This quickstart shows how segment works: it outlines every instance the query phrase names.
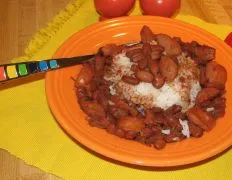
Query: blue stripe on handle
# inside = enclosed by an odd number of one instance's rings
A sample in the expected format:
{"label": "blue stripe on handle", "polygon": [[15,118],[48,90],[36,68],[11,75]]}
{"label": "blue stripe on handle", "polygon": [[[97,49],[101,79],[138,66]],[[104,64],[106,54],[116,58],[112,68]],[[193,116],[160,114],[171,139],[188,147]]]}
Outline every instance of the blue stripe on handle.
{"label": "blue stripe on handle", "polygon": [[46,61],[40,61],[39,63],[39,67],[41,71],[45,71],[48,70],[48,65]]}

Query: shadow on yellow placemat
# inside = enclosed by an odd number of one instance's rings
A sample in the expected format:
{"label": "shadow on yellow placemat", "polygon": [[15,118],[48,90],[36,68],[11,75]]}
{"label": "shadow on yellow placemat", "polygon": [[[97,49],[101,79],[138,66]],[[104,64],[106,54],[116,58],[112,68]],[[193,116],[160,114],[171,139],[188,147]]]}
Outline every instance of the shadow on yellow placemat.
{"label": "shadow on yellow placemat", "polygon": [[[31,164],[65,179],[71,179],[75,180],[84,179],[97,179],[106,180],[131,179],[135,180],[154,179],[168,179],[183,180],[188,179],[193,180],[197,179],[224,180],[232,179],[232,151],[230,150],[205,162],[183,167],[173,168],[140,168],[115,162],[101,156],[97,155],[71,139],[68,135],[63,132],[54,119],[47,104],[43,77],[40,76],[33,80],[27,79],[23,85],[18,85],[14,82],[8,85],[1,86],[0,99],[1,104],[0,109],[0,147],[9,151],[13,154]],[[74,33],[87,26],[98,21],[98,16],[93,6],[93,0],[78,0],[66,6],[68,7],[60,13],[48,27],[40,31],[31,42],[26,50],[26,55],[22,60],[31,59],[37,59],[50,58],[61,44]],[[176,19],[186,21],[201,27],[223,39],[224,39],[229,32],[232,31],[232,27],[221,25],[208,24],[194,17],[178,15]],[[140,13],[138,6],[134,10],[133,15],[139,15]]]}

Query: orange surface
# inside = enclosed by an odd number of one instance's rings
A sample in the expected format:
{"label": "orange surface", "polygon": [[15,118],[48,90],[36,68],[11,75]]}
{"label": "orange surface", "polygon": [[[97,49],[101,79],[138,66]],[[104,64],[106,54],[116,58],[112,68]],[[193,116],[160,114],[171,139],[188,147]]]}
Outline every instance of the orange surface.
{"label": "orange surface", "polygon": [[101,129],[90,127],[85,119],[85,115],[80,109],[76,99],[74,88],[74,81],[69,77],[75,77],[80,70],[80,66],[71,67],[52,72],[46,74],[46,93],[50,107],[56,119],[66,132],[81,143],[91,149],[105,156],[121,161],[133,164],[148,166],[171,166],[182,165],[200,161],[216,155],[232,145],[232,122],[230,118],[232,111],[232,89],[231,85],[232,71],[232,49],[221,40],[215,36],[197,27],[177,20],[154,17],[133,17],[127,18],[125,17],[99,23],[91,26],[75,34],[61,46],[54,57],[68,57],[86,54],[90,54],[96,52],[98,48],[107,43],[125,43],[139,40],[139,34],[141,27],[145,24],[149,26],[155,33],[163,32],[172,36],[176,36],[181,37],[183,41],[189,41],[194,40],[215,47],[217,50],[216,61],[223,65],[228,70],[227,93],[227,112],[224,118],[219,119],[216,126],[212,131],[205,133],[203,137],[199,139],[192,138],[184,141],[167,145],[165,149],[159,151],[153,148],[148,147],[138,143],[119,138],[108,133]]}

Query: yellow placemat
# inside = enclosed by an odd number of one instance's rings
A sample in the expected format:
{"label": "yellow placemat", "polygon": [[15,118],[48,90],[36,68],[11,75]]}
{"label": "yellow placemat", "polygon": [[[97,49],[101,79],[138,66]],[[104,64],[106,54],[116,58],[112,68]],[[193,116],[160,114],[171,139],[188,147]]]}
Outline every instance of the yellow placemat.
{"label": "yellow placemat", "polygon": [[[97,156],[83,148],[82,146],[74,142],[63,132],[54,119],[50,111],[46,101],[45,93],[44,78],[17,86],[13,83],[9,85],[0,87],[0,148],[4,148],[13,154],[29,163],[56,175],[68,180],[91,179],[111,180],[126,179],[140,180],[149,179],[162,179],[183,180],[187,179],[192,180],[198,179],[221,180],[228,180],[232,179],[232,151],[230,150],[218,157],[197,166],[189,166],[185,168],[166,169],[158,168],[141,169],[114,163]],[[35,59],[50,58],[59,46],[63,42],[75,32],[89,25],[98,21],[98,15],[95,11],[92,0],[78,0],[68,5],[65,10],[60,13],[48,27],[40,31],[35,37],[26,50],[26,56],[21,59]],[[228,33],[232,31],[232,27],[228,26],[209,24],[194,17],[179,15],[176,18],[196,25],[209,31],[222,39],[224,39]],[[137,5],[132,15],[139,15],[140,11]]]}

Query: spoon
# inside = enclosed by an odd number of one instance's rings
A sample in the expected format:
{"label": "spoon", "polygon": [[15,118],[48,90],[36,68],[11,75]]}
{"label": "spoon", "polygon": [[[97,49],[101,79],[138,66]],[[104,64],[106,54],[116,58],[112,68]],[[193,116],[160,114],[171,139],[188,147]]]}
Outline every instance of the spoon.
{"label": "spoon", "polygon": [[82,56],[67,58],[51,59],[39,61],[31,61],[15,63],[5,64],[0,65],[0,83],[4,83],[9,81],[11,80],[18,79],[35,74],[40,73],[44,73],[49,71],[58,69],[66,67],[85,63],[94,59],[95,55],[84,55],[86,56]]}
{"label": "spoon", "polygon": [[[85,56],[81,56],[66,58],[51,59],[38,61],[29,61],[16,63],[4,64],[0,65],[0,83],[4,83],[13,80],[18,79],[40,73],[44,73],[49,71],[58,69],[75,65],[86,63],[86,62],[94,60],[95,55],[83,55]],[[128,42],[130,43],[122,44],[122,46],[130,47],[138,44],[141,42]]]}

